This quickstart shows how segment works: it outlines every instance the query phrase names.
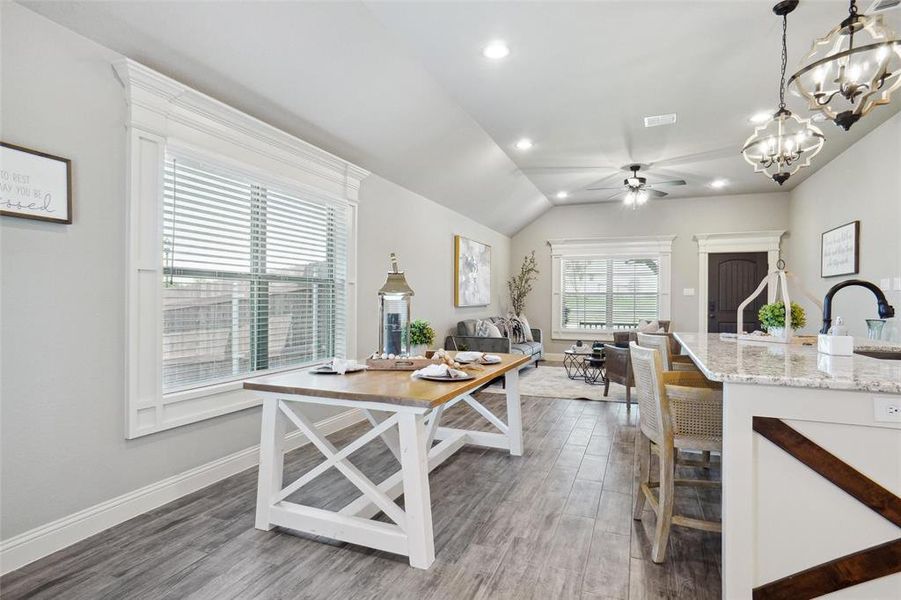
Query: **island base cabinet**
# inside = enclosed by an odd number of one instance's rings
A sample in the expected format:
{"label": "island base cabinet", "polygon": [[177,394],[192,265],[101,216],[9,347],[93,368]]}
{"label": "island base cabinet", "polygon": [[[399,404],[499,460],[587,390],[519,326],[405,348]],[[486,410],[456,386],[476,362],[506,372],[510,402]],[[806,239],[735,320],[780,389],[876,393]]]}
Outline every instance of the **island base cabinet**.
{"label": "island base cabinet", "polygon": [[901,423],[877,421],[874,407],[880,398],[901,401],[901,396],[873,392],[806,388],[725,382],[724,387],[723,510],[723,597],[728,599],[806,597],[834,592],[830,598],[901,598],[901,564],[897,558],[901,549],[901,530],[890,507],[901,493]]}

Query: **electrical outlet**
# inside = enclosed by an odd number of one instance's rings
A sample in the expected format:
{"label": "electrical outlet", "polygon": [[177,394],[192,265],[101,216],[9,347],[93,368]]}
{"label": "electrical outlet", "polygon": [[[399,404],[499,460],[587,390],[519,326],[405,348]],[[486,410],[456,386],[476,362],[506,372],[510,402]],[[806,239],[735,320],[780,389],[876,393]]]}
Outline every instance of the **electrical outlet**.
{"label": "electrical outlet", "polygon": [[694,296],[695,294],[695,289],[693,288],[684,288],[683,291],[683,296]]}
{"label": "electrical outlet", "polygon": [[874,404],[874,418],[876,422],[901,422],[901,397],[895,396],[878,396],[873,398]]}

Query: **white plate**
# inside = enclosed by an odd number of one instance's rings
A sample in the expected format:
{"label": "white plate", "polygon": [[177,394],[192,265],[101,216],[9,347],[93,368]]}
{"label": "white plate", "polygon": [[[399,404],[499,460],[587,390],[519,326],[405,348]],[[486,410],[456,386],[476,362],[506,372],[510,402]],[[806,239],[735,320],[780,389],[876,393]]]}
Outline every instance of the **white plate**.
{"label": "white plate", "polygon": [[[339,373],[328,365],[323,365],[312,370],[311,373],[318,374],[337,374]],[[351,373],[358,372],[366,370],[366,366],[358,366],[346,369],[345,373]]]}
{"label": "white plate", "polygon": [[460,364],[474,364],[489,365],[493,365],[500,364],[503,360],[499,358],[496,360],[492,360],[490,361],[483,359],[475,361],[471,361],[457,360]]}
{"label": "white plate", "polygon": [[475,378],[475,375],[469,374],[465,377],[456,377],[456,378],[441,376],[421,376],[418,378],[431,381],[452,382],[466,381],[471,380]]}

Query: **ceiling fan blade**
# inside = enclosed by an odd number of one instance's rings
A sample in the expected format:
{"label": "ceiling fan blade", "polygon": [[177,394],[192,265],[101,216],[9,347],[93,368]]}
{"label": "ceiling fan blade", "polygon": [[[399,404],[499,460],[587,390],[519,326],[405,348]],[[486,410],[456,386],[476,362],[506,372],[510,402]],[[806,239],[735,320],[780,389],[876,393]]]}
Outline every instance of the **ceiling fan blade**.
{"label": "ceiling fan blade", "polygon": [[623,188],[622,184],[617,186],[603,187],[592,187],[584,188],[584,190],[588,190],[592,191],[599,190],[608,190],[621,189]]}
{"label": "ceiling fan blade", "polygon": [[607,200],[613,200],[625,195],[628,191],[624,190],[623,191],[608,197]]}
{"label": "ceiling fan blade", "polygon": [[651,185],[657,186],[658,185],[666,185],[679,186],[686,185],[686,180],[677,179],[675,180],[659,181],[651,182]]}
{"label": "ceiling fan blade", "polygon": [[555,171],[587,171],[610,170],[619,171],[619,167],[609,166],[538,166],[534,167],[524,167],[520,168],[520,171],[525,172],[537,172],[546,171],[550,172]]}
{"label": "ceiling fan blade", "polygon": [[659,191],[661,190],[651,189],[647,189],[646,187],[646,191],[650,193],[652,195],[659,198],[662,197],[669,195],[667,192]]}
{"label": "ceiling fan blade", "polygon": [[721,148],[669,158],[653,162],[651,166],[656,168],[673,166],[681,164],[688,164],[724,158],[738,154],[734,147],[729,146]]}

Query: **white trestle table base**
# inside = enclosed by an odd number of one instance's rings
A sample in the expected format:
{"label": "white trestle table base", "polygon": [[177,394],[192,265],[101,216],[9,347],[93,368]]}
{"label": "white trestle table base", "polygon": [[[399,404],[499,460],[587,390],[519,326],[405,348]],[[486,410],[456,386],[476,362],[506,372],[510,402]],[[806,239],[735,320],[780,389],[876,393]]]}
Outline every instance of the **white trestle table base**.
{"label": "white trestle table base", "polygon": [[[509,451],[512,456],[522,456],[523,448],[518,369],[527,363],[526,357],[504,354],[502,364],[484,367],[473,380],[446,383],[411,379],[409,372],[374,371],[344,375],[315,375],[308,371],[267,376],[245,382],[245,387],[259,393],[263,401],[256,521],[256,529],[269,530],[276,526],[406,556],[414,568],[428,569],[435,557],[428,474],[466,444]],[[363,411],[373,428],[338,450],[299,409],[304,403],[355,408]],[[334,466],[362,495],[338,511],[325,510],[292,502],[285,499]],[[284,441],[289,428],[299,429],[326,459],[286,486],[283,482]],[[380,483],[373,482],[348,460],[351,454],[376,439],[381,439],[399,461],[400,469]],[[474,431],[439,426],[444,410],[463,401],[495,427],[497,432]],[[507,423],[503,422],[470,394],[503,373],[506,385]],[[392,523],[371,520],[382,511]],[[404,494],[403,510],[394,500]]]}

